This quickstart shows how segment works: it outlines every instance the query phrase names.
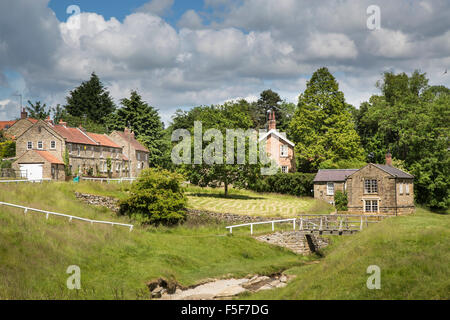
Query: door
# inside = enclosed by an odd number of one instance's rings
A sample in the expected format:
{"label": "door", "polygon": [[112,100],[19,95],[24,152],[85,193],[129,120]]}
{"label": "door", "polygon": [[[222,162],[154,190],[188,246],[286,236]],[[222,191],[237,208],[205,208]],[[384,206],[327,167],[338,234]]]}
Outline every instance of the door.
{"label": "door", "polygon": [[22,174],[22,177],[26,178],[29,180],[42,180],[43,176],[43,164],[21,164],[20,166],[20,170]]}

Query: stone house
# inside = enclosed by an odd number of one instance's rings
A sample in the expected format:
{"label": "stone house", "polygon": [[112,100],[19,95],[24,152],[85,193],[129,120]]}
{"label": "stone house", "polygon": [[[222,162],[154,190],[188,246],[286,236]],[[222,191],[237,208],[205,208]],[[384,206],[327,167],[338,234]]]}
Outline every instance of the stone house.
{"label": "stone house", "polygon": [[34,124],[38,122],[38,120],[37,119],[29,118],[27,113],[24,108],[23,110],[22,108],[21,115],[21,116],[19,120],[6,121],[3,129],[4,129],[7,136],[13,139],[14,139],[21,135],[22,134]]}
{"label": "stone house", "polygon": [[295,164],[294,150],[295,144],[289,140],[284,132],[279,132],[276,128],[276,123],[275,112],[271,111],[269,115],[268,128],[268,132],[259,138],[259,143],[265,139],[266,139],[266,149],[269,157],[275,161],[280,169],[282,173],[295,172],[296,169]]}
{"label": "stone house", "polygon": [[352,213],[365,214],[388,214],[397,215],[413,213],[415,209],[414,202],[414,176],[399,169],[392,166],[392,158],[390,154],[386,154],[386,165],[376,164],[369,164],[358,170],[354,169],[344,170],[319,170],[314,181],[314,197],[334,204],[334,193],[339,190],[347,192],[348,202],[348,211]]}
{"label": "stone house", "polygon": [[109,136],[109,138],[122,148],[124,154],[127,159],[126,164],[127,168],[131,168],[130,173],[132,177],[137,177],[143,169],[149,168],[149,150],[138,141],[135,137],[134,133],[127,128],[125,128],[123,132],[119,131],[113,131]]}
{"label": "stone house", "polygon": [[[29,126],[24,124],[25,129],[16,139],[16,159],[13,164],[13,169],[17,172],[31,180],[48,179],[65,180],[64,155],[68,150],[70,171],[74,174],[89,174],[107,176],[108,170],[108,160],[111,164],[110,177],[129,177],[128,166],[128,158],[124,155],[122,146],[117,145],[108,135],[91,133],[81,128],[68,127],[66,123],[53,124],[51,119],[37,121]],[[148,160],[142,159],[143,167],[148,167]]]}

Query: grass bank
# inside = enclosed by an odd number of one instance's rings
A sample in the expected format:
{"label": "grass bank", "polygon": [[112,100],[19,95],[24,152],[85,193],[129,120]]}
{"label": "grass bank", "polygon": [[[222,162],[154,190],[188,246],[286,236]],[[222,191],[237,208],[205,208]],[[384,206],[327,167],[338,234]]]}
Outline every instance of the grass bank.
{"label": "grass bank", "polygon": [[[263,292],[245,297],[253,299],[450,299],[450,216],[436,214],[423,209],[418,209],[415,215],[390,218],[356,235],[343,237],[333,237],[333,244],[324,250],[325,256],[319,264],[290,269],[289,273],[296,274],[297,278],[285,288]],[[367,290],[366,281],[370,275],[365,272],[370,265],[378,265],[381,270],[381,290]]]}
{"label": "grass bank", "polygon": [[[26,214],[21,210],[0,205],[0,299],[145,299],[149,297],[145,282],[160,277],[172,278],[186,286],[194,284],[204,279],[253,274],[268,274],[298,265],[307,259],[280,248],[267,246],[239,233],[229,237],[222,225],[194,226],[182,226],[174,228],[137,228],[132,232],[125,228],[89,224],[78,222],[69,223],[67,219],[52,217],[46,220],[45,215],[30,212]],[[73,194],[75,189],[82,188],[88,193],[93,186],[64,183],[18,184],[4,186],[0,185],[0,201],[8,202],[90,218],[129,223],[128,219],[116,216],[107,209],[92,207],[78,201]],[[69,275],[66,271],[71,264],[81,267],[81,290],[68,290],[65,284]],[[103,192],[113,194],[118,191],[104,184]]]}

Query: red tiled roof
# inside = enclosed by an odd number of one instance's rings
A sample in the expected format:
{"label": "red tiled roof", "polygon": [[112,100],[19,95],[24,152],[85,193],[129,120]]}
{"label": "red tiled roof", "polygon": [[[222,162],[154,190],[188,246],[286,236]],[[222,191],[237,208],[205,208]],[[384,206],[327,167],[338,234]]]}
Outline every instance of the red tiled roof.
{"label": "red tiled roof", "polygon": [[102,134],[99,134],[87,132],[85,133],[92,139],[96,141],[101,146],[103,146],[115,148],[120,148],[120,146],[119,146],[109,139],[106,135]]}
{"label": "red tiled roof", "polygon": [[67,127],[60,125],[56,125],[52,128],[65,139],[69,143],[85,144],[90,145],[98,145],[95,141],[90,138],[78,128]]}
{"label": "red tiled roof", "polygon": [[63,162],[49,152],[48,151],[34,150],[37,153],[43,158],[47,161],[54,164],[64,164],[64,162]]}
{"label": "red tiled roof", "polygon": [[145,152],[149,152],[147,148],[143,146],[140,142],[135,139],[134,136],[129,133],[121,132],[123,131],[117,131],[117,132],[126,142],[130,141],[131,146],[136,150]]}
{"label": "red tiled roof", "polygon": [[28,120],[34,124],[38,122],[40,120],[32,118],[27,118],[27,120]]}
{"label": "red tiled roof", "polygon": [[11,121],[0,121],[0,130],[2,130],[6,128],[6,129],[12,126],[16,121],[17,120],[13,120]]}

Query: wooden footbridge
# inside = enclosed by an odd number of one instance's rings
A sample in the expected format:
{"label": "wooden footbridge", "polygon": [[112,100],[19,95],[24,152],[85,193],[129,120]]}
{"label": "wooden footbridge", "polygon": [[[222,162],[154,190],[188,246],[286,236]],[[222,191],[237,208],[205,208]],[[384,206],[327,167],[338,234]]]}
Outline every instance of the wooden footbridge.
{"label": "wooden footbridge", "polygon": [[253,222],[225,227],[233,234],[233,229],[245,227],[250,227],[250,232],[252,236],[256,226],[268,224],[272,226],[272,232],[275,232],[275,224],[292,224],[292,230],[304,232],[306,234],[331,235],[341,235],[352,234],[363,230],[373,223],[377,223],[391,216],[385,215],[342,215],[338,214],[334,215],[301,215],[297,218],[257,222]]}

